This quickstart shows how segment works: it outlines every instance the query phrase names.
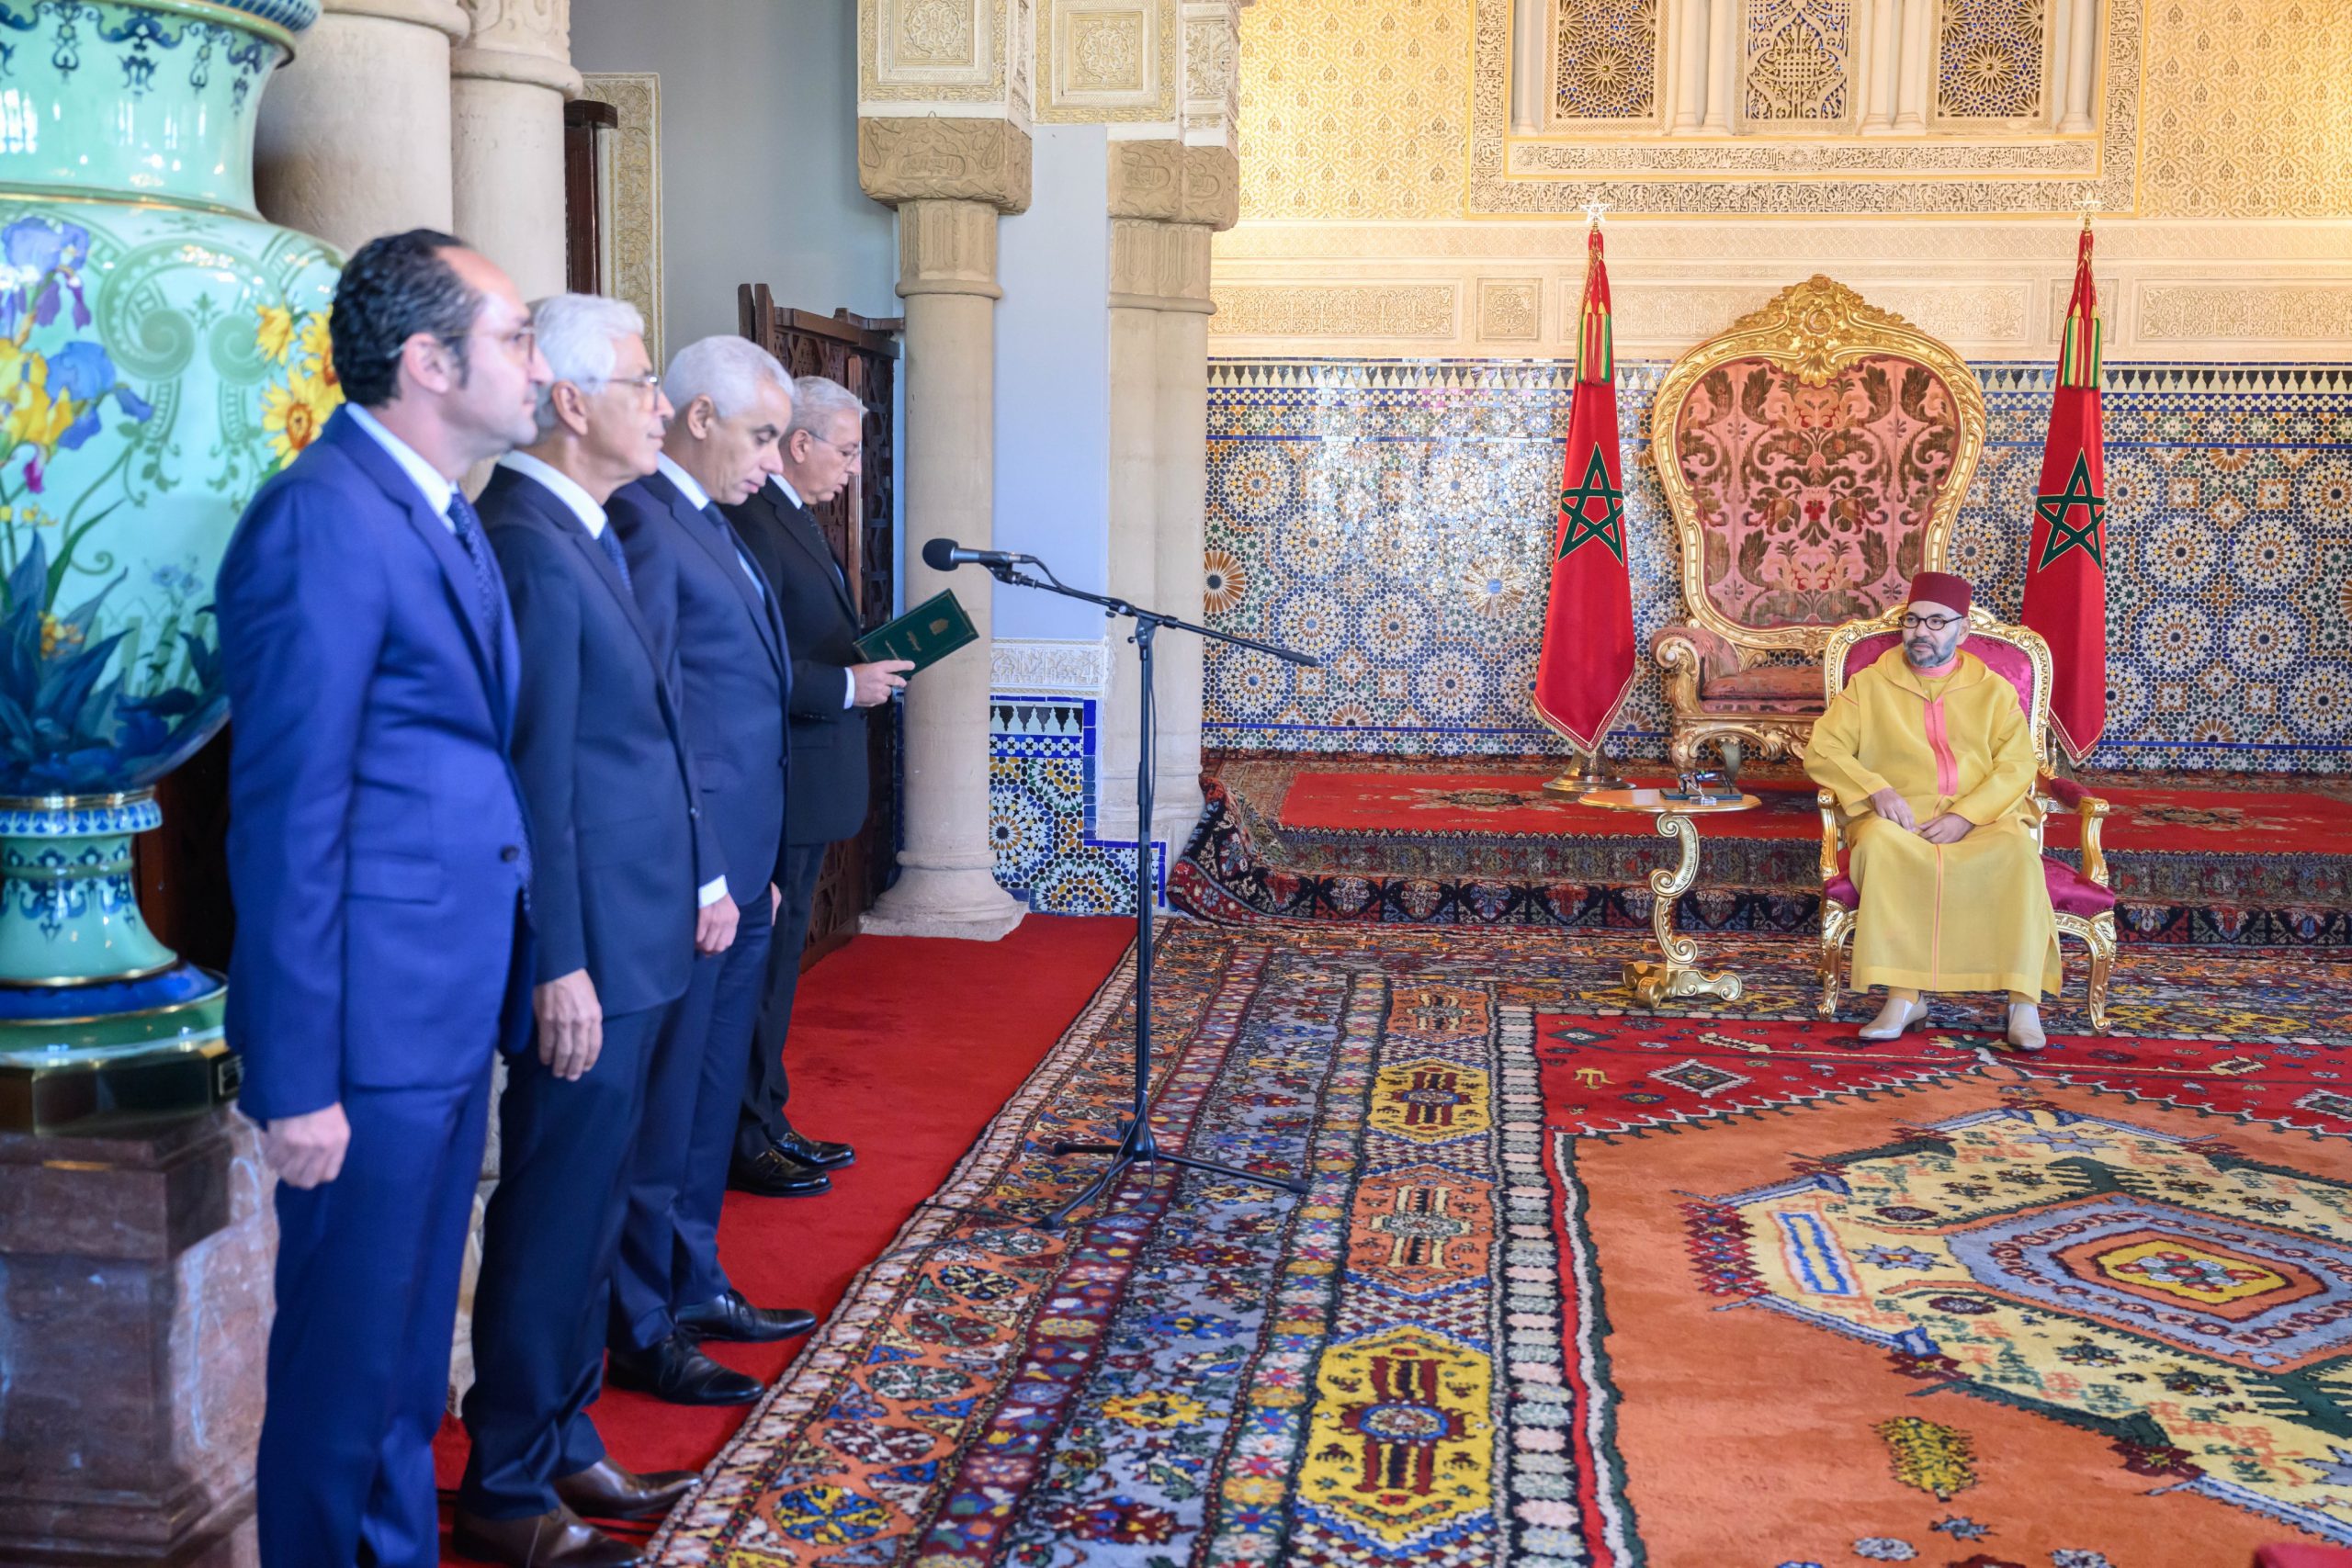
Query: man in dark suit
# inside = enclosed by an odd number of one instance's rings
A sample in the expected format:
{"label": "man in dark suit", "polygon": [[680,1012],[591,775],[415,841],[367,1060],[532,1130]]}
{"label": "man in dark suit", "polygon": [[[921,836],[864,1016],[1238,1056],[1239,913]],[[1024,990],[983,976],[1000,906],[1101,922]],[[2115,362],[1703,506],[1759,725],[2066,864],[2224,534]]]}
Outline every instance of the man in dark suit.
{"label": "man in dark suit", "polygon": [[664,388],[674,408],[657,473],[616,491],[606,508],[625,547],[640,610],[680,675],[686,738],[695,764],[701,809],[718,844],[737,917],[735,941],[722,953],[704,956],[659,1048],[636,1152],[610,1325],[610,1380],[680,1404],[735,1404],[758,1398],[760,1384],[703,1354],[697,1340],[773,1341],[809,1331],[815,1320],[808,1311],[753,1307],[729,1284],[717,1256],[717,1231],[741,1094],[744,1057],[764,985],[786,807],[790,653],[775,597],[714,502],[741,502],[777,469],[781,440],[791,415],[790,378],[768,353],[745,338],[719,335],[690,344],[672,360]]}
{"label": "man in dark suit", "polygon": [[702,822],[670,671],[635,604],[623,551],[601,508],[613,490],[652,470],[669,411],[645,351],[639,312],[619,301],[568,294],[539,302],[532,319],[555,379],[539,397],[538,440],[501,462],[479,504],[507,583],[523,658],[513,750],[533,829],[536,1050],[514,1060],[501,1104],[501,1179],[488,1207],[473,1324],[476,1380],[463,1404],[472,1446],[458,1504],[456,1543],[466,1554],[535,1568],[612,1568],[639,1561],[637,1551],[583,1523],[581,1517],[633,1517],[663,1513],[693,1484],[690,1472],[639,1477],[610,1461],[586,1409],[600,1389],[608,1298],[642,1096],[655,1043],[688,985],[696,950],[721,952],[732,936],[736,913]]}
{"label": "man in dark suit", "polygon": [[860,629],[846,579],[808,506],[833,499],[858,471],[864,409],[845,387],[825,378],[807,376],[793,384],[793,415],[781,455],[781,472],[727,514],[775,592],[792,654],[789,735],[793,761],[779,887],[781,893],[767,980],[744,1084],[729,1185],[752,1192],[781,1194],[824,1190],[828,1171],[853,1161],[850,1146],[807,1137],[793,1127],[785,1111],[790,1088],[783,1057],[817,883],[830,843],[856,834],[868,814],[865,712],[904,687],[908,660],[863,661],[854,644]]}
{"label": "man in dark suit", "polygon": [[507,753],[520,658],[497,567],[455,479],[534,434],[533,401],[548,376],[515,288],[497,267],[448,235],[419,231],[373,240],[353,255],[338,285],[329,332],[347,404],[249,507],[223,559],[215,599],[226,683],[234,707],[228,860],[241,925],[231,964],[227,1033],[244,1063],[242,1109],[260,1125],[263,1159],[278,1174],[276,1298],[257,1470],[259,1551],[266,1568],[431,1567],[440,1556],[431,1446],[446,1400],[450,1341],[495,1051],[520,1048],[527,1027],[528,941],[520,900],[531,864],[524,804]]}

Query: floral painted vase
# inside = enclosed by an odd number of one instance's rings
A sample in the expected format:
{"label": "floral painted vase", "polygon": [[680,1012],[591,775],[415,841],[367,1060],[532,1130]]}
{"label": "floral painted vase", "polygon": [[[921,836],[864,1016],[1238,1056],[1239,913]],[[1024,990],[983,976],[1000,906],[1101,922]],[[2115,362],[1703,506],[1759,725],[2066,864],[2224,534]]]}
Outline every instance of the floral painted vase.
{"label": "floral painted vase", "polygon": [[0,0],[0,1102],[26,1052],[99,1053],[218,1041],[220,979],[176,960],[141,920],[131,874],[129,837],[161,821],[150,787],[214,735],[228,715],[211,604],[213,575],[242,509],[260,484],[310,444],[340,398],[325,329],[338,259],[322,242],[264,222],[254,208],[251,154],[262,87],[318,11],[318,0]]}

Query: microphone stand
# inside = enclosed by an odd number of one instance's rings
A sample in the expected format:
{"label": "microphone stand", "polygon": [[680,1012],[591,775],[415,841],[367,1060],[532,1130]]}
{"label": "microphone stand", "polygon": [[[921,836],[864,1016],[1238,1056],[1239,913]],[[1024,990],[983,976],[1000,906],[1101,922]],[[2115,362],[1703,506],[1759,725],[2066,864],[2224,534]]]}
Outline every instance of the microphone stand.
{"label": "microphone stand", "polygon": [[1037,1223],[1042,1230],[1058,1230],[1074,1213],[1107,1192],[1134,1166],[1167,1165],[1300,1194],[1307,1190],[1303,1181],[1265,1175],[1170,1152],[1159,1146],[1150,1124],[1154,900],[1149,852],[1155,761],[1154,639],[1160,629],[1172,628],[1259,651],[1296,665],[1317,668],[1320,660],[1273,645],[1223,632],[1061,583],[1042,562],[1035,562],[1046,580],[1031,576],[1009,562],[985,563],[998,581],[1100,605],[1107,617],[1125,617],[1135,623],[1132,639],[1138,652],[1140,756],[1137,769],[1136,939],[1133,1091],[1126,1123],[1114,1144],[1055,1143],[1052,1156],[1108,1156],[1111,1163],[1074,1198]]}

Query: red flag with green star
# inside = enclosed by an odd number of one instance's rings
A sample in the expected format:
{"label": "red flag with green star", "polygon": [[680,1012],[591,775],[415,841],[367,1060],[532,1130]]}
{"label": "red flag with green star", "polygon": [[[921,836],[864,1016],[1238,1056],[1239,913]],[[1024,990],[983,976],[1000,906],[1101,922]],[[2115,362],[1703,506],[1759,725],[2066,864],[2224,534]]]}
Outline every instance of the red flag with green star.
{"label": "red flag with green star", "polygon": [[1632,687],[1636,658],[1626,545],[1609,288],[1598,224],[1591,229],[1563,480],[1556,517],[1549,593],[1532,696],[1537,715],[1589,756],[1597,753]]}
{"label": "red flag with green star", "polygon": [[2106,708],[2106,509],[2100,391],[2101,330],[2091,268],[2093,238],[2086,221],[2079,243],[2077,272],[2060,347],[2057,382],[2036,496],[2021,619],[2049,643],[2053,661],[2052,723],[2067,756],[2079,764],[2096,746],[2103,731]]}

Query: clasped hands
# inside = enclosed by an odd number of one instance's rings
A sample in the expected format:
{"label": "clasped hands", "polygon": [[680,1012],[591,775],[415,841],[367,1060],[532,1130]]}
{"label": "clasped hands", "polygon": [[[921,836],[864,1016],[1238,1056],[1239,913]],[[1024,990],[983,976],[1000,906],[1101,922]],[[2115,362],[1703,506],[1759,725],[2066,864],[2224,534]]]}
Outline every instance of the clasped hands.
{"label": "clasped hands", "polygon": [[1948,811],[1921,826],[1917,821],[1908,804],[1899,793],[1889,787],[1872,793],[1869,797],[1873,813],[1903,829],[1916,832],[1928,842],[1942,845],[1957,842],[1973,830],[1976,825],[1956,813]]}

